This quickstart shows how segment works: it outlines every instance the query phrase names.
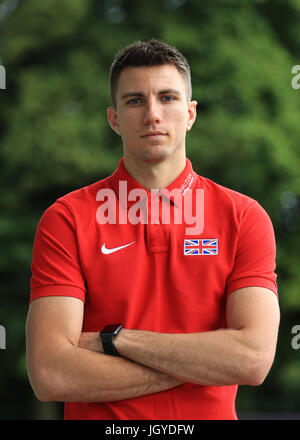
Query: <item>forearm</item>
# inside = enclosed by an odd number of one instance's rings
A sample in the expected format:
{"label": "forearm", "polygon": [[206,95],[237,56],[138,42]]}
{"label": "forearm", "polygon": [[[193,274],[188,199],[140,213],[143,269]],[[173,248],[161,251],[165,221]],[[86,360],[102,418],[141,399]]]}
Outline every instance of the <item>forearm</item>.
{"label": "forearm", "polygon": [[154,393],[172,388],[180,384],[180,380],[148,367],[137,364],[129,360],[117,357],[110,356],[83,348],[70,345],[63,349],[56,355],[55,362],[49,362],[49,366],[42,369],[43,373],[38,373],[42,379],[38,396],[41,400],[52,401],[101,402],[122,400],[137,397]]}
{"label": "forearm", "polygon": [[122,329],[115,341],[115,346],[121,355],[134,361],[178,378],[183,381],[206,385],[220,385],[243,384],[257,385],[260,380],[257,374],[262,361],[259,352],[252,346],[251,339],[238,330],[224,329],[209,332],[189,334],[173,334],[157,333],[135,330]]}

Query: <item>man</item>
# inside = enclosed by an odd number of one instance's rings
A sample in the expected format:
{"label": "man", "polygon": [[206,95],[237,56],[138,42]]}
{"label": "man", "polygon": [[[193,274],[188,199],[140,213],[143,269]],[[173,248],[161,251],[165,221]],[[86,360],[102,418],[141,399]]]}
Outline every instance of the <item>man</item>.
{"label": "man", "polygon": [[[65,419],[236,419],[235,400],[238,384],[260,385],[268,374],[275,355],[279,318],[275,265],[275,243],[272,225],[268,216],[259,204],[251,198],[223,187],[196,174],[186,156],[185,139],[196,118],[196,102],[191,100],[190,70],[187,61],[177,49],[157,40],[131,44],[117,55],[110,72],[112,105],[108,110],[108,119],[112,128],[122,139],[124,156],[112,176],[60,198],[44,213],[37,230],[33,253],[31,297],[27,325],[27,349],[29,378],[36,395],[41,401],[65,401]],[[170,221],[162,221],[167,207],[170,211]],[[191,219],[195,220],[195,228],[191,227]],[[184,216],[189,208],[191,215]]]}

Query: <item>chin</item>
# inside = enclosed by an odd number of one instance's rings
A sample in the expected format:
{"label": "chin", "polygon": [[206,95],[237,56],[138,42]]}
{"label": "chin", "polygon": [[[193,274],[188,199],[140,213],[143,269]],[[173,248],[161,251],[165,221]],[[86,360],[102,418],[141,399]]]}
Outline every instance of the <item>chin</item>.
{"label": "chin", "polygon": [[145,161],[155,163],[155,162],[159,162],[167,159],[167,158],[171,156],[174,151],[170,148],[163,148],[163,149],[152,147],[154,148],[140,151],[139,157]]}

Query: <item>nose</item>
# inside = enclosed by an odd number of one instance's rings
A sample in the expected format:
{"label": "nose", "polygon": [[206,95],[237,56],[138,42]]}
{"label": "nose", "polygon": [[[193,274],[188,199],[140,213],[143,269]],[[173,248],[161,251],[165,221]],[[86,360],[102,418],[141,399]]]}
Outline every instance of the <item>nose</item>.
{"label": "nose", "polygon": [[156,124],[160,122],[161,121],[161,117],[158,104],[155,100],[155,99],[150,98],[147,103],[146,107],[145,108],[145,113],[144,122],[146,125],[150,125],[154,123]]}

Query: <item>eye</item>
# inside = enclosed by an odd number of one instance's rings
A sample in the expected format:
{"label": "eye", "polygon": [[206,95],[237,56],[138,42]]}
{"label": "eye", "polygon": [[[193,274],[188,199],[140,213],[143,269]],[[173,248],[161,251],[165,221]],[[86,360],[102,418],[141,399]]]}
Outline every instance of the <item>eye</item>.
{"label": "eye", "polygon": [[136,97],[138,98],[133,98],[127,101],[127,104],[130,105],[140,104],[142,100],[140,99],[142,98],[140,98]]}
{"label": "eye", "polygon": [[176,100],[176,97],[171,95],[165,95],[161,97],[162,100],[168,102],[170,102]]}

